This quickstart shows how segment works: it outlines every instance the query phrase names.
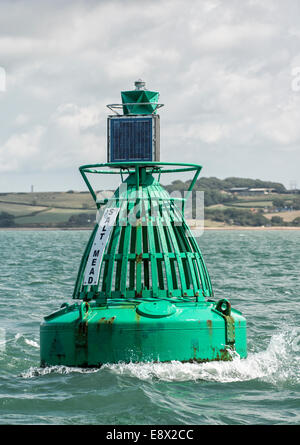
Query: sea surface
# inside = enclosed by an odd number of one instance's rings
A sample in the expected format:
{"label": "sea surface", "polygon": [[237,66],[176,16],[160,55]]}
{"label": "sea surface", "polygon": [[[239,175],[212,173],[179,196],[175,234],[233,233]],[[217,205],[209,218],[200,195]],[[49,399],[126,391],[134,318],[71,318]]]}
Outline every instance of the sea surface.
{"label": "sea surface", "polygon": [[300,424],[300,325],[300,231],[279,231],[208,231],[198,240],[212,280],[216,298],[229,298],[233,306],[243,312],[248,324],[248,359],[235,357],[232,362],[213,362],[202,364],[160,363],[107,365],[99,369],[87,370],[62,366],[39,368],[39,326],[44,316],[59,308],[64,301],[70,302],[79,262],[89,235],[88,231],[0,231],[0,424],[62,424],[149,425],[256,424]]}

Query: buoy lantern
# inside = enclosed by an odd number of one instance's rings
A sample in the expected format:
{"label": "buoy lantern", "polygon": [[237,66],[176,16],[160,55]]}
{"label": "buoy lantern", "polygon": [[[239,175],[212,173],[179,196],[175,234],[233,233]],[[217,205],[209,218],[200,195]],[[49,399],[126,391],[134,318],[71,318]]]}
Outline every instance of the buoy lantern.
{"label": "buoy lantern", "polygon": [[[197,242],[186,223],[183,211],[178,204],[188,198],[173,198],[160,183],[161,174],[167,173],[194,172],[188,193],[190,193],[203,167],[195,164],[171,163],[160,162],[160,119],[157,111],[163,105],[158,103],[160,93],[146,90],[144,81],[138,80],[133,91],[121,92],[122,103],[107,105],[114,114],[108,116],[108,141],[107,150],[108,162],[104,164],[84,165],[79,170],[95,202],[99,217],[83,254],[73,294],[74,304],[64,303],[59,310],[45,317],[40,327],[40,345],[41,366],[62,365],[81,367],[98,367],[105,363],[161,361],[202,362],[217,360],[231,360],[234,352],[242,358],[247,357],[246,330],[246,320],[238,310],[232,308],[227,298],[215,302],[210,278]],[[99,200],[88,178],[88,174],[118,174],[122,182],[111,198]]]}

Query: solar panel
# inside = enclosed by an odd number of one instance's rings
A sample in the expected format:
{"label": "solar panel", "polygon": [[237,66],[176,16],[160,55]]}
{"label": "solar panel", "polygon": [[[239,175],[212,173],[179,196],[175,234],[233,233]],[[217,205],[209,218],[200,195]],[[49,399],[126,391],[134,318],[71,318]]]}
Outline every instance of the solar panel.
{"label": "solar panel", "polygon": [[155,131],[156,127],[153,116],[147,117],[125,117],[109,117],[109,162],[142,161],[151,161],[155,160]]}

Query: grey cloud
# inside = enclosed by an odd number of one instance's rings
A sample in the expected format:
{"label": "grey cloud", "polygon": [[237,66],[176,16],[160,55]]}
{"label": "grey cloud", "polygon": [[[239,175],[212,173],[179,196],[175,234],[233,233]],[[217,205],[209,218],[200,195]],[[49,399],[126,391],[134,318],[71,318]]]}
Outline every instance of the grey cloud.
{"label": "grey cloud", "polygon": [[[83,187],[78,176],[72,174],[77,165],[105,160],[106,114],[105,104],[119,102],[120,90],[130,88],[138,77],[145,78],[149,89],[159,90],[165,107],[161,112],[162,138],[162,158],[167,161],[198,162],[204,166],[203,174],[222,177],[231,176],[245,176],[282,181],[288,186],[291,179],[300,180],[298,170],[300,133],[298,129],[300,94],[292,90],[291,68],[300,64],[299,38],[299,2],[295,1],[203,1],[162,0],[158,2],[126,1],[53,1],[12,0],[0,2],[0,64],[7,72],[7,92],[0,92],[0,156],[2,167],[2,179],[0,187],[7,190],[29,188],[27,170],[38,181],[37,189],[54,189],[63,186],[62,174],[72,183],[64,185],[64,189]],[[38,173],[41,165],[44,173],[42,178]]]}

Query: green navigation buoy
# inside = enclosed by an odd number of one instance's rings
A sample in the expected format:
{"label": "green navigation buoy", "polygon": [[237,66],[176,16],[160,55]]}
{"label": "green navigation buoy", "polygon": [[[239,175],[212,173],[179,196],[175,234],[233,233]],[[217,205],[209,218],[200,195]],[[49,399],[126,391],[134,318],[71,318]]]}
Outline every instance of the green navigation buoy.
{"label": "green navigation buoy", "polygon": [[[160,182],[161,175],[165,173],[193,172],[194,176],[187,191],[189,196],[202,168],[197,164],[165,163],[159,161],[159,116],[154,114],[162,105],[158,103],[159,93],[146,91],[144,82],[140,80],[135,83],[136,90],[122,93],[122,104],[107,105],[116,114],[108,117],[108,163],[81,166],[79,170],[96,204],[99,218],[91,235],[82,258],[73,294],[74,304],[64,303],[59,310],[45,317],[40,329],[41,349],[41,366],[62,365],[84,367],[96,367],[106,363],[162,361],[194,361],[231,360],[234,352],[242,358],[247,357],[246,321],[240,312],[232,308],[230,302],[225,298],[215,302],[209,275],[197,242],[186,223],[183,211],[178,205],[188,198],[172,198]],[[112,198],[99,200],[88,178],[89,174],[120,174],[121,183]]]}

